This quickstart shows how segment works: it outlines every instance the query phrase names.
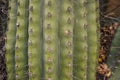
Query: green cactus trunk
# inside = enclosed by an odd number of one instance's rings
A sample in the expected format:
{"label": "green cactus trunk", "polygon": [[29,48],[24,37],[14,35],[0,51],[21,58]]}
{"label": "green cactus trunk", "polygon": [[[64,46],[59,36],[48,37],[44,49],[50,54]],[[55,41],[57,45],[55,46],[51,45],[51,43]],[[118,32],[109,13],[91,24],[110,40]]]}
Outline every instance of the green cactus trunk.
{"label": "green cactus trunk", "polygon": [[87,20],[87,10],[85,5],[83,4],[87,1],[85,0],[84,0],[80,2],[79,1],[75,2],[75,6],[74,4],[75,10],[74,9],[75,13],[75,21],[74,36],[75,36],[74,41],[74,67],[73,65],[74,69],[74,74],[73,79],[76,80],[80,79],[81,80],[87,80],[86,76],[87,78],[87,55],[88,49],[87,51],[88,46],[87,41],[87,34],[88,36],[87,31],[87,25],[88,27]]}
{"label": "green cactus trunk", "polygon": [[73,5],[72,1],[68,0],[61,0],[61,4],[60,9],[61,7],[60,11],[61,9],[60,14],[60,26],[59,30],[60,30],[59,32],[60,36],[59,41],[60,39],[60,80],[73,80],[72,74],[73,72],[73,34],[74,18],[73,9]]}
{"label": "green cactus trunk", "polygon": [[42,74],[42,68],[41,70],[42,64],[42,58],[41,60],[42,56],[42,50],[43,52],[42,47],[42,15],[41,10],[42,4],[42,0],[30,0],[29,5],[29,26],[28,31],[29,35],[28,44],[28,57],[29,73],[29,80],[42,80],[41,76]]}
{"label": "green cactus trunk", "polygon": [[23,80],[21,79],[27,80],[28,78],[28,54],[27,56],[28,48],[28,42],[27,44],[28,38],[28,31],[27,33],[28,29],[28,5],[29,1],[27,0],[22,0],[24,1],[18,0],[17,3],[18,3],[17,18],[17,24],[16,22],[17,26],[16,38],[15,53],[15,62],[16,80]]}
{"label": "green cactus trunk", "polygon": [[[7,62],[6,60],[8,71],[8,80],[95,80],[96,78],[95,73],[96,75],[97,56],[98,52],[97,52],[99,45],[97,42],[98,41],[98,35],[97,30],[100,29],[96,26],[100,24],[96,21],[98,16],[96,9],[97,5],[95,0],[89,1],[85,0],[81,1],[77,0],[74,1],[72,0],[22,0],[24,1],[18,0],[19,1],[12,0],[12,3],[10,1],[10,5],[14,3],[16,7],[11,6],[12,8],[9,13],[13,15],[12,17],[10,14],[10,20],[8,24],[7,40],[6,45],[6,56]],[[18,10],[17,7],[17,1],[18,3]],[[12,69],[13,73],[10,72]],[[13,40],[10,39],[13,38]],[[14,52],[9,52],[12,51]]]}
{"label": "green cactus trunk", "polygon": [[120,61],[119,63],[120,60],[119,55],[120,57],[119,51],[120,53],[120,26],[117,30],[117,31],[112,42],[109,56],[108,55],[107,63],[108,65],[111,69],[113,73],[111,77],[110,76],[110,80],[119,80],[120,78],[119,74],[120,72],[120,63],[119,65]]}
{"label": "green cactus trunk", "polygon": [[120,57],[116,57],[120,55],[119,53],[120,49],[119,51],[120,47],[120,41],[119,43],[120,39],[120,36],[119,38],[120,34],[120,26],[117,30],[117,31],[111,45],[110,52],[110,53],[107,60],[107,63],[113,70],[116,65],[117,67],[117,64],[116,63],[119,58]]}
{"label": "green cactus trunk", "polygon": [[109,80],[119,80],[120,78],[120,74],[119,76],[120,72],[120,65],[118,66],[117,67],[117,68],[113,73],[111,77],[110,76]]}
{"label": "green cactus trunk", "polygon": [[58,11],[57,0],[45,0],[44,3],[44,12],[43,27],[43,38],[44,44],[43,42],[44,46],[43,45],[44,49],[44,54],[43,52],[44,56],[44,75],[46,80],[58,80],[57,76],[58,78],[57,70],[58,70],[57,66],[58,68]]}
{"label": "green cactus trunk", "polygon": [[9,7],[11,7],[11,9],[9,11],[9,19],[8,26],[8,30],[6,34],[7,34],[6,49],[6,63],[8,76],[8,80],[15,80],[15,75],[16,77],[15,72],[15,49],[16,35],[16,30],[17,26],[16,28],[17,13],[17,0],[13,0],[9,1]]}
{"label": "green cactus trunk", "polygon": [[96,2],[95,0],[90,0],[92,1],[88,1],[87,9],[88,9],[87,19],[88,23],[87,21],[88,25],[87,30],[88,36],[87,34],[88,38],[87,37],[88,45],[88,64],[87,69],[88,67],[87,71],[88,69],[87,76],[87,80],[94,80],[96,79],[95,75],[96,77],[96,72],[97,60],[96,62],[97,58],[97,55],[99,50],[98,49],[99,44],[98,43],[99,39],[98,41],[98,36],[97,32],[98,28],[97,19],[96,21],[97,17],[97,13],[99,13],[95,10],[97,9]]}

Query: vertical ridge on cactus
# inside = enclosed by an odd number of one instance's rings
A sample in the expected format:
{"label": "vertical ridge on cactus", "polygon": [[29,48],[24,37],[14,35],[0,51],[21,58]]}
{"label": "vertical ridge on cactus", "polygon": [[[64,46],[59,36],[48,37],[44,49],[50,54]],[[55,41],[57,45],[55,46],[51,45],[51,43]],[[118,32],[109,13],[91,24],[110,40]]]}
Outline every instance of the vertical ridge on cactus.
{"label": "vertical ridge on cactus", "polygon": [[97,50],[98,46],[97,39],[98,41],[97,36],[98,38],[97,31],[97,25],[98,27],[96,19],[97,19],[96,2],[97,1],[93,0],[89,1],[89,0],[88,1],[87,8],[88,14],[87,14],[88,28],[87,26],[88,40],[87,38],[88,42],[88,64],[87,71],[88,69],[87,76],[87,80],[95,80],[96,79],[95,75],[96,77],[96,72],[97,60],[96,62],[97,58],[97,56],[98,50],[97,52],[98,48]]}
{"label": "vertical ridge on cactus", "polygon": [[12,0],[10,1],[9,2],[9,7],[11,8],[9,12],[9,16],[8,27],[7,35],[6,48],[6,56],[5,54],[6,59],[6,63],[8,76],[8,80],[15,80],[15,48],[16,36],[15,38],[16,32],[16,22],[17,16],[16,18],[17,14],[17,0]]}
{"label": "vertical ridge on cactus", "polygon": [[74,9],[75,16],[75,20],[74,35],[74,66],[73,64],[74,70],[74,80],[79,80],[77,79],[82,80],[87,80],[86,75],[87,77],[87,51],[88,53],[87,48],[88,47],[87,40],[87,25],[88,27],[87,22],[86,14],[87,15],[86,5],[84,5],[86,2],[86,0],[82,0],[84,1],[79,1],[75,2],[74,6],[75,10]]}
{"label": "vertical ridge on cactus", "polygon": [[60,16],[61,16],[60,21],[60,29],[59,27],[60,31],[60,79],[58,80],[73,80],[73,33],[74,19],[73,8],[73,4],[71,0],[61,0],[61,4],[60,9],[61,7]]}
{"label": "vertical ridge on cactus", "polygon": [[[90,0],[81,0],[83,1],[75,0],[11,0],[10,3],[11,9],[9,13],[10,16],[10,20],[8,24],[9,31],[7,32],[6,53],[6,59],[8,74],[8,80],[95,80],[96,78],[96,72],[98,45],[98,40],[99,36],[97,33],[98,26],[98,22],[96,21],[98,16],[98,12],[96,10],[96,1],[94,0],[88,1]],[[18,4],[18,9],[17,7]]]}
{"label": "vertical ridge on cactus", "polygon": [[45,65],[44,70],[45,68],[44,72],[45,78],[47,80],[58,80],[58,72],[57,74],[58,70],[57,72],[58,68],[57,69],[58,65],[58,9],[57,0],[45,0],[44,3],[44,12],[43,27],[43,36],[44,44],[43,42],[44,46],[44,67]]}
{"label": "vertical ridge on cactus", "polygon": [[16,38],[15,51],[15,68],[16,76],[16,80],[28,80],[28,62],[27,49],[28,51],[27,47],[28,43],[27,45],[28,37],[28,6],[29,0],[18,0],[17,4],[18,3],[17,18],[17,24],[16,22],[17,26]]}
{"label": "vertical ridge on cactus", "polygon": [[30,0],[29,5],[29,26],[28,31],[29,35],[28,44],[28,56],[29,72],[29,80],[42,80],[41,73],[42,75],[42,68],[41,70],[42,64],[42,59],[41,61],[42,51],[43,51],[42,48],[42,11],[41,13],[42,6],[41,8],[42,4],[42,0]]}

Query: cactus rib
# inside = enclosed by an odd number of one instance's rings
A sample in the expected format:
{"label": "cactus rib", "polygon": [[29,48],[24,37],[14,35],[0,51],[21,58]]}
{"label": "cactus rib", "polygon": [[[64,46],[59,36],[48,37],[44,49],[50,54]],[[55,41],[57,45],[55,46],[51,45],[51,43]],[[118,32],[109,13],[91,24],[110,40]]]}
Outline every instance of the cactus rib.
{"label": "cactus rib", "polygon": [[43,29],[44,45],[44,63],[45,69],[44,73],[45,75],[45,79],[50,80],[58,80],[57,76],[58,76],[57,70],[59,69],[57,69],[58,65],[57,67],[58,63],[58,13],[57,0],[45,0],[44,5],[44,14],[43,25]]}
{"label": "cactus rib", "polygon": [[61,0],[61,10],[60,17],[61,15],[60,22],[60,29],[59,27],[60,31],[60,80],[73,80],[73,34],[74,18],[73,9],[73,5],[72,1],[68,0]]}
{"label": "cactus rib", "polygon": [[42,72],[41,69],[42,71],[41,66],[42,68],[41,64],[42,66],[41,60],[42,62],[41,58],[42,52],[42,46],[41,48],[42,44],[42,33],[41,35],[42,29],[42,22],[41,13],[42,15],[41,10],[42,0],[30,0],[29,5],[29,27],[28,31],[29,35],[28,44],[28,56],[29,72],[29,80],[42,80],[41,75]]}
{"label": "cactus rib", "polygon": [[88,42],[88,65],[87,69],[88,67],[87,71],[88,69],[87,76],[87,80],[95,80],[96,78],[96,72],[97,60],[97,56],[98,50],[97,52],[98,48],[98,45],[100,44],[97,43],[98,39],[97,40],[98,36],[97,32],[98,24],[96,20],[97,18],[97,14],[98,12],[96,10],[96,1],[94,0],[89,1],[89,0],[88,1],[87,7],[88,13],[87,17],[88,23],[87,31],[88,33],[88,40],[87,38]]}
{"label": "cactus rib", "polygon": [[100,22],[96,21],[99,15],[98,16],[98,11],[96,11],[97,5],[95,0],[80,0],[82,1],[76,0],[10,0],[10,4],[11,8],[9,15],[10,15],[10,20],[8,24],[9,31],[7,31],[6,53],[6,57],[8,76],[8,80],[95,80],[96,76],[97,54],[99,50],[98,49],[100,44],[97,43],[100,36],[97,31],[98,31],[99,27],[99,23]]}
{"label": "cactus rib", "polygon": [[9,1],[9,7],[11,7],[10,11],[9,12],[9,17],[8,28],[7,35],[6,50],[6,56],[5,54],[6,60],[7,70],[8,76],[8,80],[15,80],[15,48],[16,36],[15,38],[16,32],[16,24],[17,16],[16,18],[17,14],[17,0],[13,0]]}
{"label": "cactus rib", "polygon": [[15,51],[15,64],[16,76],[16,80],[28,80],[28,61],[27,48],[28,34],[27,29],[28,31],[28,8],[29,4],[28,6],[29,1],[27,0],[22,0],[24,1],[18,0],[17,4],[18,3],[17,19],[17,24],[16,22],[17,26],[16,38]]}
{"label": "cactus rib", "polygon": [[84,5],[86,2],[86,0],[82,0],[84,1],[79,1],[75,2],[74,6],[75,10],[75,17],[76,21],[75,19],[74,35],[75,36],[74,39],[74,67],[73,65],[74,69],[74,77],[72,77],[76,80],[88,80],[86,79],[87,73],[87,46],[88,48],[87,41],[87,20],[86,16],[87,14],[86,6]]}

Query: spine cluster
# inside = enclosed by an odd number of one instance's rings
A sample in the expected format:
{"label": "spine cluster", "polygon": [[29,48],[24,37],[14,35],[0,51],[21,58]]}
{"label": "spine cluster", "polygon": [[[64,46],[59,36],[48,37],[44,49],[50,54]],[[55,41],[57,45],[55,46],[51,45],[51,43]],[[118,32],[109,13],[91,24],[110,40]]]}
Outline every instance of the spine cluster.
{"label": "spine cluster", "polygon": [[16,80],[24,79],[28,79],[28,72],[27,74],[28,70],[27,70],[28,68],[28,57],[27,53],[28,47],[27,48],[28,44],[27,46],[28,42],[27,44],[28,38],[28,31],[27,33],[28,27],[28,0],[22,0],[24,1],[18,0],[17,2],[18,6],[17,13],[17,19],[16,26],[17,28],[16,33],[16,37],[15,52],[15,66]]}
{"label": "spine cluster", "polygon": [[29,33],[28,44],[28,59],[29,71],[28,75],[29,73],[29,80],[42,80],[41,76],[42,72],[42,64],[43,66],[42,62],[42,58],[41,60],[42,56],[42,50],[43,52],[42,47],[42,15],[41,10],[42,4],[42,0],[30,0],[29,3],[29,27],[27,32]]}
{"label": "spine cluster", "polygon": [[57,69],[58,65],[58,9],[57,0],[45,0],[44,5],[44,11],[43,26],[43,38],[44,44],[43,42],[44,46],[43,45],[44,49],[44,54],[43,52],[44,56],[44,75],[46,80],[58,80],[57,76],[58,76],[57,72],[58,68]]}
{"label": "spine cluster", "polygon": [[8,80],[95,80],[96,76],[95,77],[96,72],[97,58],[98,42],[97,44],[98,39],[97,28],[98,30],[97,23],[97,16],[96,5],[96,1],[94,0],[91,1],[87,0],[81,0],[83,1],[75,0],[11,0],[9,3],[10,8],[9,15],[10,19],[8,23],[7,39],[6,44],[6,59],[8,75]]}
{"label": "spine cluster", "polygon": [[87,55],[88,51],[88,46],[89,48],[87,41],[88,38],[87,29],[88,31],[87,27],[88,29],[87,15],[88,15],[87,11],[87,7],[86,5],[87,1],[85,0],[84,0],[80,2],[76,2],[75,6],[74,4],[75,10],[75,27],[74,32],[75,36],[74,41],[74,73],[73,78],[76,80],[80,79],[83,80],[87,80],[87,63],[88,53]]}
{"label": "spine cluster", "polygon": [[63,79],[68,80],[73,80],[73,45],[74,47],[73,40],[73,35],[74,19],[73,9],[73,5],[72,1],[68,0],[61,0],[61,4],[60,9],[61,7],[60,16],[60,29],[59,27],[60,33],[60,39],[59,37],[60,41],[60,79],[63,80]]}
{"label": "spine cluster", "polygon": [[95,80],[96,79],[95,75],[96,77],[96,72],[97,62],[96,61],[98,53],[97,55],[98,51],[99,52],[98,48],[99,44],[98,36],[97,32],[98,34],[97,29],[98,31],[97,16],[98,16],[97,13],[99,13],[95,10],[97,10],[97,5],[95,4],[97,4],[95,0],[92,0],[87,2],[88,3],[87,6],[87,12],[88,10],[87,19],[88,24],[87,31],[88,36],[87,34],[88,37],[87,40],[89,46],[88,49],[88,67],[86,68],[88,68],[87,72],[88,70],[87,75],[87,80]]}

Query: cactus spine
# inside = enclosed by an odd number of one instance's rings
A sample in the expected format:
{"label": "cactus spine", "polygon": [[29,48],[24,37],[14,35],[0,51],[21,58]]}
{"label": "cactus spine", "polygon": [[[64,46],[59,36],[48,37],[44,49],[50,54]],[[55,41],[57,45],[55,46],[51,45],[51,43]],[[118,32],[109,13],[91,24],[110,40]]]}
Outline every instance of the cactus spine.
{"label": "cactus spine", "polygon": [[9,16],[8,29],[7,34],[6,49],[6,56],[5,54],[6,58],[6,63],[8,76],[8,80],[15,80],[15,48],[16,36],[15,38],[16,32],[16,26],[17,12],[17,0],[12,0],[10,1],[9,2],[9,7],[11,8],[9,12]]}
{"label": "cactus spine", "polygon": [[41,33],[42,31],[42,25],[41,10],[42,0],[30,0],[29,5],[29,27],[28,31],[29,35],[28,44],[28,55],[29,71],[29,80],[42,80],[41,75],[41,71],[42,73],[41,69],[41,65],[42,65],[41,61],[43,60],[41,60],[42,46],[41,48],[42,44],[42,37],[41,39],[42,35]]}
{"label": "cactus spine", "polygon": [[60,17],[61,15],[60,22],[60,29],[59,27],[60,31],[60,69],[61,67],[60,74],[60,80],[73,80],[73,76],[72,78],[73,72],[73,30],[74,18],[73,9],[73,5],[72,1],[68,0],[61,0],[61,13]]}
{"label": "cactus spine", "polygon": [[87,76],[87,80],[95,80],[96,76],[95,78],[96,74],[96,70],[97,60],[96,62],[97,58],[97,56],[98,50],[97,52],[98,48],[97,50],[98,47],[96,47],[100,45],[96,42],[98,42],[97,36],[98,37],[97,31],[98,25],[96,20],[97,18],[97,14],[98,12],[96,10],[97,5],[96,7],[96,1],[94,0],[89,1],[89,0],[88,1],[87,8],[88,14],[87,14],[88,28],[87,26],[88,40],[87,38],[88,42],[88,46],[89,44],[88,51],[88,65],[87,69],[88,67],[87,71],[88,69]]}
{"label": "cactus spine", "polygon": [[74,80],[79,80],[77,79],[84,80],[88,80],[86,79],[87,73],[87,46],[88,48],[87,39],[87,16],[86,18],[87,14],[86,5],[84,5],[86,2],[86,0],[81,0],[83,1],[79,1],[75,2],[75,6],[74,4],[75,10],[75,20],[76,18],[75,22],[74,35],[75,36],[74,39],[74,67],[73,65],[74,69]]}
{"label": "cactus spine", "polygon": [[22,0],[24,1],[18,0],[17,4],[18,3],[17,19],[17,26],[16,39],[16,43],[15,48],[16,46],[15,51],[15,65],[16,69],[15,67],[16,71],[16,80],[24,80],[22,79],[27,80],[28,78],[28,61],[27,50],[28,50],[27,46],[28,34],[27,29],[28,31],[28,5],[29,1],[27,0]]}
{"label": "cactus spine", "polygon": [[58,78],[56,77],[58,77],[57,73],[58,67],[57,69],[58,65],[57,67],[58,63],[58,11],[57,7],[58,8],[57,4],[57,0],[45,0],[44,5],[44,14],[43,25],[43,29],[44,45],[44,62],[45,70],[44,74],[45,72],[44,76],[45,74],[45,79],[50,80],[58,80]]}
{"label": "cactus spine", "polygon": [[[95,80],[97,57],[97,46],[98,46],[97,42],[98,38],[97,29],[97,25],[98,25],[96,20],[97,12],[95,8],[96,4],[95,0],[90,1],[84,0],[80,1],[78,0],[72,1],[74,0],[22,0],[24,1],[18,0],[18,11],[14,8],[10,10],[14,9],[14,13],[15,19],[14,18],[12,22],[12,18],[10,19],[8,28],[9,27],[10,28],[7,34],[7,38],[8,42],[6,44],[8,45],[7,50],[8,54],[11,48],[12,52],[15,48],[15,55],[14,52],[10,53],[13,55],[6,55],[7,60],[8,74],[9,76],[13,76],[13,78],[9,78],[9,80],[91,80]],[[14,39],[14,43],[10,42],[11,38],[11,34]],[[16,16],[17,16],[17,30],[15,25],[16,23]],[[14,72],[14,74],[10,73],[11,68]],[[14,34],[10,31],[14,30]],[[15,71],[16,73],[16,79],[15,78]],[[16,15],[16,11],[17,11],[17,15]],[[14,25],[14,27],[10,26]],[[9,64],[12,63],[12,65]],[[9,47],[11,46],[12,48]],[[10,68],[11,65],[12,67]]]}

